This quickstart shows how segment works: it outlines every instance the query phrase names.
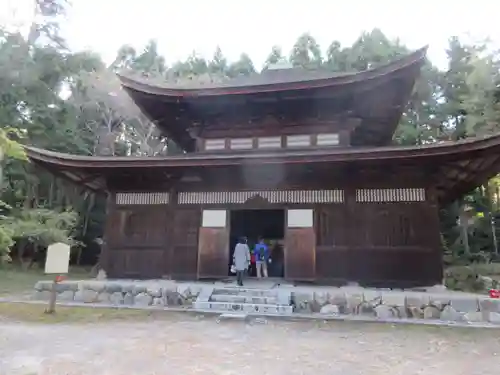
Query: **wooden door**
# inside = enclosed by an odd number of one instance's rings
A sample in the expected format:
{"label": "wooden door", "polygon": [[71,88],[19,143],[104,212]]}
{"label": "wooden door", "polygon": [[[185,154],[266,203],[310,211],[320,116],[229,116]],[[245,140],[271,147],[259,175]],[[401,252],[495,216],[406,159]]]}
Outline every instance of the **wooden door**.
{"label": "wooden door", "polygon": [[199,232],[198,253],[198,278],[222,278],[228,276],[229,242],[229,235],[227,225],[227,211],[223,210],[204,210],[202,214],[202,224]]}
{"label": "wooden door", "polygon": [[288,210],[287,215],[287,227],[285,233],[285,278],[291,280],[298,280],[310,281],[315,279],[315,248],[316,242],[313,221],[313,209],[299,209],[297,210]]}

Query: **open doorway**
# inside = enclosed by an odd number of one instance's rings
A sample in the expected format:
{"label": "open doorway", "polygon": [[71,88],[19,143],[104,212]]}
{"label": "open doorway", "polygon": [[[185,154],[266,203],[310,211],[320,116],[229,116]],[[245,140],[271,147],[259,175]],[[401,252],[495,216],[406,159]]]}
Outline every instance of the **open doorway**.
{"label": "open doorway", "polygon": [[[243,210],[232,210],[230,213],[230,244],[228,264],[228,271],[231,265],[235,246],[240,237],[246,237],[250,248],[252,251],[260,236],[262,237],[269,248],[272,261],[268,266],[268,277],[284,277],[284,252],[285,216],[285,210],[279,209],[271,209],[255,210],[245,209]],[[251,267],[249,276],[256,276],[254,267]]]}

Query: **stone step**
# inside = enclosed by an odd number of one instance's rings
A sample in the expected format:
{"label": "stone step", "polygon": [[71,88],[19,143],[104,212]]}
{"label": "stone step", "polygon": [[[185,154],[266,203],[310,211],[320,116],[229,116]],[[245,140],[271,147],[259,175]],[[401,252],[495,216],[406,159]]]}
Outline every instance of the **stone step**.
{"label": "stone step", "polygon": [[267,304],[239,303],[215,302],[195,301],[193,305],[195,309],[211,310],[213,311],[228,312],[259,313],[275,314],[284,315],[288,315],[293,313],[293,307],[289,305]]}
{"label": "stone step", "polygon": [[212,294],[208,301],[215,302],[240,303],[266,304],[277,304],[278,302],[277,297],[254,296],[240,295],[216,294]]}
{"label": "stone step", "polygon": [[241,287],[228,287],[224,288],[214,288],[211,295],[236,295],[241,296],[262,297],[274,297],[278,294],[276,290],[266,290],[252,289]]}

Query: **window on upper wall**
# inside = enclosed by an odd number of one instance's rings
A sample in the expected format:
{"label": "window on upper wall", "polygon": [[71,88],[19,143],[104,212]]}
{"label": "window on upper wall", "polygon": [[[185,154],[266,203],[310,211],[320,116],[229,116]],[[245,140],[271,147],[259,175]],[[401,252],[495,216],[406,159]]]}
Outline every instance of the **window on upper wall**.
{"label": "window on upper wall", "polygon": [[311,144],[311,136],[309,135],[290,135],[286,137],[286,143],[287,147],[299,147],[310,146]]}
{"label": "window on upper wall", "polygon": [[326,146],[339,145],[339,135],[336,133],[323,133],[317,135],[317,143],[316,141],[317,146]]}
{"label": "window on upper wall", "polygon": [[260,149],[281,148],[281,139],[280,135],[275,137],[262,137],[258,138],[257,147]]}
{"label": "window on upper wall", "polygon": [[208,151],[211,150],[221,150],[225,149],[225,139],[208,139],[204,141],[204,149]]}
{"label": "window on upper wall", "polygon": [[251,138],[236,138],[230,140],[230,148],[232,149],[241,150],[252,149],[253,147],[253,139]]}

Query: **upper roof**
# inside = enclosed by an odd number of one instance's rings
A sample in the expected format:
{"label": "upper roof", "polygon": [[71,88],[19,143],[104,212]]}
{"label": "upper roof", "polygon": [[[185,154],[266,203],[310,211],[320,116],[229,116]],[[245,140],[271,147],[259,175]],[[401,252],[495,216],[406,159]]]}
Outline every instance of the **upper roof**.
{"label": "upper roof", "polygon": [[243,76],[230,79],[226,81],[201,83],[195,80],[179,83],[162,81],[155,79],[138,76],[130,72],[124,72],[117,74],[124,88],[145,93],[165,96],[188,97],[248,94],[256,93],[308,89],[344,85],[378,78],[389,74],[393,74],[412,66],[421,64],[426,56],[427,47],[424,47],[395,61],[379,67],[360,72],[346,73],[335,73],[325,69],[311,70],[299,68],[270,70],[265,70],[261,73],[256,73],[249,76]]}
{"label": "upper roof", "polygon": [[[352,145],[387,145],[391,140],[402,113],[409,100],[413,87],[425,58],[427,48],[425,47],[386,65],[361,72],[342,74],[321,70],[312,71],[303,69],[270,70],[247,77],[238,77],[225,82],[202,84],[195,82],[179,84],[134,77],[123,74],[119,76],[123,86],[145,115],[157,125],[165,136],[169,137],[185,150],[189,152],[195,150],[196,140],[191,128],[195,126],[203,127],[226,116],[224,121],[245,124],[251,122],[253,126],[264,126],[265,119],[270,116],[277,118],[287,118],[286,113],[294,113],[287,117],[293,118],[312,116],[319,112],[323,119],[345,118],[350,117],[362,121],[351,136]],[[280,119],[280,126],[286,126],[287,121]]]}
{"label": "upper roof", "polygon": [[[471,139],[464,141],[443,143],[414,147],[400,147],[352,148],[346,149],[334,148],[326,150],[285,150],[277,152],[261,153],[240,152],[232,154],[192,155],[182,155],[163,157],[139,157],[79,156],[26,147],[27,155],[31,161],[72,181],[96,190],[106,190],[106,178],[114,179],[122,174],[132,174],[146,181],[153,177],[159,179],[165,174],[180,173],[204,170],[210,172],[210,168],[224,167],[230,174],[232,169],[244,166],[258,167],[273,164],[304,166],[326,166],[332,170],[340,166],[351,165],[355,169],[365,166],[397,169],[404,165],[421,170],[428,174],[438,192],[438,197],[442,203],[450,202],[480,185],[496,174],[500,168],[500,135],[490,137]],[[324,173],[325,169],[318,169],[318,173]]]}

